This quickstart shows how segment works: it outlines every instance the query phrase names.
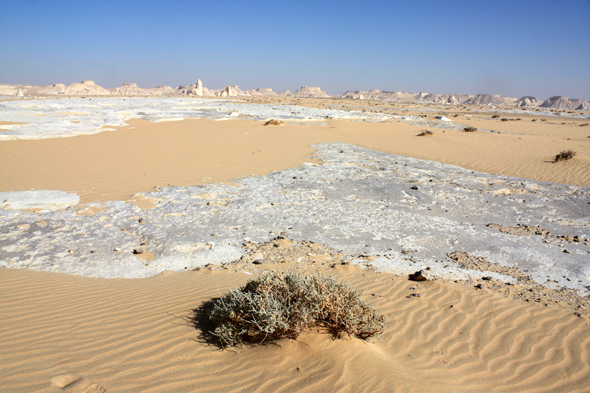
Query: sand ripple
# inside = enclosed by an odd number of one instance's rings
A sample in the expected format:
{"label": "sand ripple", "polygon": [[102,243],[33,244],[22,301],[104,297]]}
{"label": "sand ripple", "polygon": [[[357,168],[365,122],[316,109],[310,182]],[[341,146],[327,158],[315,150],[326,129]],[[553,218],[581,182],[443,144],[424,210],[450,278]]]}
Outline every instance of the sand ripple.
{"label": "sand ripple", "polygon": [[511,300],[494,293],[440,282],[410,282],[405,277],[359,270],[349,265],[328,270],[365,291],[365,296],[378,311],[387,314],[390,321],[382,341],[332,340],[328,334],[308,333],[296,341],[284,340],[274,344],[243,349],[239,352],[221,351],[200,339],[199,333],[189,321],[190,311],[203,302],[243,283],[251,276],[235,269],[163,274],[145,279],[94,279],[43,272],[0,269],[0,383],[11,392],[103,392],[108,391],[163,392],[257,391],[261,392],[318,391],[412,391],[525,392],[586,391],[590,383],[590,327],[586,318],[573,315],[571,311]]}

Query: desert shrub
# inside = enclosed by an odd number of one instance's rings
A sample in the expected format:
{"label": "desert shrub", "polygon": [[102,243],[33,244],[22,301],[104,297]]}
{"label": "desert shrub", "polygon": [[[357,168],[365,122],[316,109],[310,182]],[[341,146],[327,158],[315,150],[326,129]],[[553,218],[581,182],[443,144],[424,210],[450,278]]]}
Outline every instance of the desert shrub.
{"label": "desert shrub", "polygon": [[571,150],[564,150],[555,156],[554,162],[556,162],[568,160],[574,157],[577,153]]}
{"label": "desert shrub", "polygon": [[589,126],[590,124],[590,123],[584,123],[579,125],[580,127]]}
{"label": "desert shrub", "polygon": [[263,124],[266,126],[271,125],[279,126],[277,125],[283,125],[284,123],[280,120],[274,119],[272,119],[267,121]]}
{"label": "desert shrub", "polygon": [[424,130],[418,134],[416,135],[419,136],[424,136],[433,135],[433,132],[429,130]]}
{"label": "desert shrub", "polygon": [[505,122],[503,121],[509,121],[509,119],[507,118],[501,118],[501,121]]}
{"label": "desert shrub", "polygon": [[325,327],[336,337],[353,336],[363,339],[381,335],[387,319],[361,300],[361,294],[346,284],[340,283],[336,279],[318,274],[310,275],[302,275],[291,271],[286,273],[276,272],[267,272],[243,286],[216,300],[211,308],[209,319],[211,329],[210,334],[216,338],[218,345],[224,348],[234,347],[246,343],[259,343],[284,338],[295,338],[312,327]]}
{"label": "desert shrub", "polygon": [[468,132],[474,132],[478,130],[476,129],[478,128],[474,127],[468,126],[470,127],[465,127],[463,130],[463,131]]}
{"label": "desert shrub", "polygon": [[501,117],[497,114],[496,114],[491,117],[493,118],[497,118]]}

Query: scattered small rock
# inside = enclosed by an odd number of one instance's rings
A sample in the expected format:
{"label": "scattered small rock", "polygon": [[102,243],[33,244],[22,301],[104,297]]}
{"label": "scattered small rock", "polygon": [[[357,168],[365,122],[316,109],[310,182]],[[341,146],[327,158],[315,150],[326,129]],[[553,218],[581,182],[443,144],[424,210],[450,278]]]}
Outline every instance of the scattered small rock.
{"label": "scattered small rock", "polygon": [[429,280],[428,276],[430,275],[424,270],[420,270],[409,275],[409,279],[412,281],[425,281]]}
{"label": "scattered small rock", "polygon": [[141,254],[145,251],[141,249],[134,249],[133,252],[133,254]]}
{"label": "scattered small rock", "polygon": [[412,293],[414,294],[411,294],[405,297],[409,298],[420,297],[420,294],[416,293]]}

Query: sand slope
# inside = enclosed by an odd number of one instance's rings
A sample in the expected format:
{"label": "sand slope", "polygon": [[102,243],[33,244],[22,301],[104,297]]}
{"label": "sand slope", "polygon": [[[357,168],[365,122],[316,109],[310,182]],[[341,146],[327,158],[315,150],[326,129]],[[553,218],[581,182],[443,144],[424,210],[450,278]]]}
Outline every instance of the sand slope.
{"label": "sand slope", "polygon": [[[130,391],[135,392],[278,391],[389,391],[558,392],[585,391],[590,383],[590,327],[586,318],[573,315],[571,311],[513,301],[487,291],[436,282],[411,282],[404,277],[363,271],[351,266],[340,266],[334,269],[323,268],[366,291],[364,296],[379,311],[387,314],[390,321],[382,341],[333,340],[326,334],[308,333],[296,341],[284,340],[272,345],[244,348],[240,352],[222,351],[201,340],[200,332],[190,322],[191,310],[203,302],[243,283],[253,275],[243,274],[244,269],[254,271],[256,267],[243,265],[224,269],[169,273],[146,279],[96,279],[41,272],[1,269],[0,274],[0,349],[0,384],[12,392],[54,392],[62,389],[71,392]],[[284,264],[262,266],[284,269]],[[419,292],[420,297],[406,297]]]}
{"label": "sand slope", "polygon": [[[239,120],[220,122],[205,120],[186,120],[177,122],[155,123],[139,120],[129,121],[130,127],[94,135],[40,140],[0,141],[0,191],[51,189],[79,193],[82,203],[110,200],[126,200],[136,193],[150,191],[156,186],[185,186],[226,181],[255,174],[260,175],[301,165],[313,151],[312,144],[324,142],[343,142],[387,153],[437,161],[483,172],[577,185],[590,185],[590,127],[580,127],[581,119],[566,125],[538,122],[487,120],[464,117],[455,121],[461,124],[499,131],[503,134],[479,131],[474,133],[428,128],[435,135],[423,137],[415,136],[425,128],[398,121],[380,123],[340,121],[333,120],[322,126],[285,125],[280,127],[264,126],[262,122]],[[572,160],[555,164],[551,162],[557,153],[568,148],[579,154]]]}

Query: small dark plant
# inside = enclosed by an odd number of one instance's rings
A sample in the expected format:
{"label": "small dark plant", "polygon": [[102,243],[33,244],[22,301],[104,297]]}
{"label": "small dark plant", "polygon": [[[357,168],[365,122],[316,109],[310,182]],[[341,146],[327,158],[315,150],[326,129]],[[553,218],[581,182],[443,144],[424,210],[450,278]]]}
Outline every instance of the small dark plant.
{"label": "small dark plant", "polygon": [[470,127],[465,127],[463,130],[463,131],[468,132],[474,132],[478,130],[476,129],[478,128],[474,127],[468,126]]}
{"label": "small dark plant", "polygon": [[418,134],[416,135],[419,136],[426,136],[433,135],[433,132],[429,130],[424,130]]}
{"label": "small dark plant", "polygon": [[509,119],[507,118],[502,118],[501,121],[506,122],[504,121],[509,121]]}
{"label": "small dark plant", "polygon": [[501,117],[497,114],[496,114],[491,117],[493,118],[497,118]]}
{"label": "small dark plant", "polygon": [[[318,274],[310,275],[302,275],[292,271],[284,273],[271,271],[265,273],[258,278],[250,281],[244,286],[231,292],[210,304],[201,307],[207,307],[211,338],[215,338],[216,343],[223,348],[229,348],[248,343],[259,343],[285,338],[295,339],[302,333],[313,327],[325,327],[337,338],[352,336],[364,339],[381,334],[387,321],[367,304],[361,300],[361,294],[346,284],[340,283],[336,279]],[[194,313],[202,317],[203,311],[198,308]]]}
{"label": "small dark plant", "polygon": [[554,162],[564,161],[572,159],[577,153],[571,150],[564,150],[555,156]]}
{"label": "small dark plant", "polygon": [[272,119],[267,121],[263,124],[266,126],[271,125],[279,126],[277,125],[283,125],[284,123],[280,120],[274,119]]}

